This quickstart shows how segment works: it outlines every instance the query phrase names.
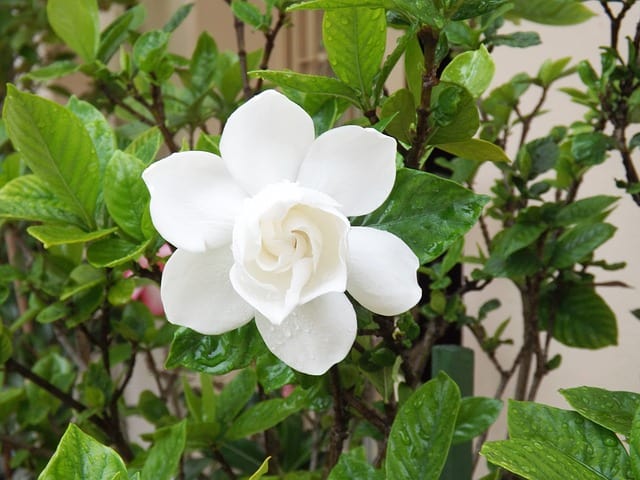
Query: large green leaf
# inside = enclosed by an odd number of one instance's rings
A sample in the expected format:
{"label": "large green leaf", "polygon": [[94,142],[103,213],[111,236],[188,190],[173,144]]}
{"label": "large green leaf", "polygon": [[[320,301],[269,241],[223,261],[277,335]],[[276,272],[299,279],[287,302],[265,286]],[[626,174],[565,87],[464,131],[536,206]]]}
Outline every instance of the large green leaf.
{"label": "large green leaf", "polygon": [[579,348],[596,349],[617,344],[617,324],[615,315],[611,309],[595,290],[593,286],[580,284],[571,284],[560,287],[555,287],[545,292],[541,303],[540,314],[540,320],[544,326],[548,326],[551,321],[553,325],[553,338],[566,345]]}
{"label": "large green leaf", "polygon": [[457,84],[465,88],[471,93],[474,98],[478,97],[489,87],[495,71],[495,66],[491,57],[486,48],[483,44],[478,50],[465,52],[456,56],[445,68],[441,76],[441,80]]}
{"label": "large green leaf", "polygon": [[162,135],[160,131],[156,126],[145,131],[133,139],[131,143],[126,148],[124,152],[136,157],[146,165],[148,165],[153,162],[162,144]]}
{"label": "large green leaf", "polygon": [[434,145],[439,149],[465,159],[480,161],[503,162],[509,162],[510,159],[502,148],[495,144],[481,139],[473,138],[458,142]]}
{"label": "large green leaf", "polygon": [[29,174],[15,178],[6,184],[0,191],[0,217],[9,219],[61,223],[81,227],[85,226],[82,218],[75,214],[70,207],[51,191],[42,179],[33,174]]}
{"label": "large green leaf", "polygon": [[305,93],[334,96],[344,98],[353,103],[357,97],[357,92],[349,86],[336,78],[305,74],[287,71],[259,70],[249,72],[253,76],[261,78],[282,87],[286,87],[295,89]]}
{"label": "large green leaf", "polygon": [[79,118],[92,139],[99,161],[101,176],[104,172],[105,166],[116,150],[117,146],[117,142],[115,134],[109,123],[99,110],[90,103],[72,96],[67,104],[67,108]]}
{"label": "large green leaf", "polygon": [[372,213],[352,220],[353,225],[374,227],[391,232],[403,239],[412,249],[422,263],[432,260],[442,254],[449,246],[463,235],[474,225],[487,201],[486,197],[474,193],[455,183],[430,174],[409,169],[400,169],[397,173],[394,189],[384,203]]}
{"label": "large green leaf", "polygon": [[11,140],[31,170],[68,206],[69,210],[82,219],[85,227],[89,229],[95,228],[94,214],[99,191],[99,161],[92,141],[81,120],[68,110],[58,104],[35,95],[20,92],[10,84],[4,107],[3,115]]}
{"label": "large green leaf", "polygon": [[568,268],[584,259],[592,254],[595,249],[612,237],[616,229],[613,225],[605,223],[596,223],[588,224],[580,224],[564,232],[557,240],[553,247],[550,260],[550,264],[557,268]]}
{"label": "large green leaf", "polygon": [[560,392],[574,409],[586,418],[614,432],[628,437],[631,433],[633,420],[640,405],[640,394],[631,392],[619,391],[611,391],[594,387],[578,387],[567,389],[561,389]]}
{"label": "large green leaf", "polygon": [[135,157],[117,150],[107,165],[104,178],[104,198],[109,213],[122,230],[135,239],[141,241],[145,239],[141,224],[143,218],[147,211],[150,196],[141,176],[146,166]]}
{"label": "large green leaf", "polygon": [[65,433],[61,439],[57,449],[50,461],[38,478],[38,480],[75,480],[98,479],[111,480],[115,478],[128,479],[126,467],[118,454],[112,449],[101,444],[90,436],[81,431],[75,424],[69,424]]}
{"label": "large green leaf", "polygon": [[184,420],[176,424],[156,430],[153,435],[154,440],[141,473],[141,480],[171,480],[178,469],[179,463],[186,444],[186,421]]}
{"label": "large green leaf", "polygon": [[374,468],[368,461],[366,457],[366,453],[363,446],[347,452],[343,453],[339,458],[338,462],[331,471],[327,479],[328,480],[366,479],[367,480],[384,480],[383,472]]}
{"label": "large green leaf", "polygon": [[384,8],[364,8],[356,7],[337,10],[329,10],[325,12],[323,22],[323,38],[328,57],[333,70],[341,80],[367,97],[372,93],[374,79],[379,70],[384,55],[386,39],[386,20]]}
{"label": "large green leaf", "polygon": [[186,328],[179,329],[175,334],[166,363],[166,368],[173,368],[179,366],[183,366],[193,370],[214,375],[220,375],[236,369],[243,368],[250,364],[266,348],[253,321],[240,328],[219,336],[203,335]]}
{"label": "large green leaf", "polygon": [[591,480],[609,480],[604,476],[597,473],[589,467],[563,453],[551,445],[537,441],[517,439],[485,443],[480,452],[493,464],[515,473],[527,480],[566,480],[570,479]]}
{"label": "large green leaf", "polygon": [[559,226],[567,226],[592,219],[597,216],[601,216],[603,212],[617,201],[618,197],[602,195],[596,195],[596,196],[584,198],[571,203],[563,207],[557,214],[554,219],[554,223]]}
{"label": "large green leaf", "polygon": [[456,384],[445,374],[441,372],[438,376],[417,389],[402,406],[394,421],[389,435],[385,467],[387,479],[407,479],[438,480],[446,460],[453,435],[460,402],[460,392]]}
{"label": "large green leaf", "polygon": [[510,15],[523,18],[537,23],[553,25],[571,25],[581,23],[587,20],[593,16],[593,12],[584,5],[581,0],[514,0],[514,8],[510,13]]}
{"label": "large green leaf", "polygon": [[37,225],[28,227],[27,231],[32,236],[42,242],[46,248],[56,245],[79,243],[84,243],[102,238],[107,236],[114,232],[118,228],[111,228],[87,232],[72,225]]}
{"label": "large green leaf", "polygon": [[632,426],[629,439],[629,453],[632,470],[636,480],[640,478],[640,408],[638,408],[635,414],[632,422]]}
{"label": "large green leaf", "polygon": [[453,445],[463,443],[471,440],[485,431],[497,420],[502,408],[502,401],[493,398],[477,397],[466,397],[461,400],[459,412],[456,420],[455,429],[452,440]]}
{"label": "large green leaf", "polygon": [[99,42],[99,17],[97,0],[48,0],[46,7],[48,20],[52,28],[59,37],[86,62],[91,62],[96,58]]}
{"label": "large green leaf", "polygon": [[592,422],[586,420],[578,413],[529,402],[510,401],[508,411],[509,436],[512,438],[545,442],[578,461],[590,467],[610,480],[624,480],[628,478],[629,460],[625,449],[614,433]]}

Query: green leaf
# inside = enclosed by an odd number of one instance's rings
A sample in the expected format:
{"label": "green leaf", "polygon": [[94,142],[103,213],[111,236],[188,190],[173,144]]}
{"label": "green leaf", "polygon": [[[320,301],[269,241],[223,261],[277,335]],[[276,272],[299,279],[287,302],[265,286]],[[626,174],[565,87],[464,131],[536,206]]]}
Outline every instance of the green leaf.
{"label": "green leaf", "polygon": [[562,208],[557,214],[554,219],[554,223],[559,226],[567,226],[585,221],[589,221],[595,217],[602,215],[603,211],[615,203],[620,198],[606,195],[597,195],[595,196],[581,199],[562,207]]}
{"label": "green leaf", "polygon": [[600,132],[579,133],[572,139],[571,146],[571,152],[575,159],[580,165],[587,166],[591,166],[600,164],[605,161],[607,152],[613,145],[613,141],[610,136]]}
{"label": "green leaf", "polygon": [[130,31],[134,30],[141,25],[146,15],[145,7],[141,5],[137,5],[116,18],[112,23],[107,26],[100,36],[100,43],[97,55],[97,59],[106,64],[120,47],[128,37]]}
{"label": "green leaf", "polygon": [[547,227],[541,223],[534,223],[516,222],[515,224],[499,232],[494,238],[492,244],[492,256],[505,258],[513,253],[530,245],[537,240]]}
{"label": "green leaf", "polygon": [[335,96],[346,99],[355,104],[357,97],[357,92],[349,86],[336,78],[305,74],[288,71],[256,70],[249,72],[253,77],[262,78],[279,86],[290,88],[306,93]]}
{"label": "green leaf", "polygon": [[373,212],[365,216],[354,218],[351,223],[355,226],[370,226],[391,232],[403,239],[412,249],[422,264],[439,256],[474,225],[487,201],[486,197],[477,195],[455,183],[430,174],[410,169],[400,169],[397,173],[394,188],[385,202]]}
{"label": "green leaf", "polygon": [[329,61],[338,78],[358,91],[362,95],[369,97],[373,90],[374,78],[378,74],[385,50],[386,38],[386,20],[384,8],[359,8],[355,7],[336,10],[329,10],[325,12],[323,20],[323,38]]}
{"label": "green leaf", "polygon": [[550,445],[541,442],[518,439],[512,439],[503,441],[484,443],[480,453],[485,456],[489,462],[515,473],[527,480],[565,480],[569,479],[592,480],[607,480],[607,478],[595,472],[590,468],[565,454]]}
{"label": "green leaf", "polygon": [[0,365],[2,365],[12,356],[13,352],[12,338],[11,333],[4,325],[0,324]]}
{"label": "green leaf", "polygon": [[286,418],[304,408],[307,404],[307,392],[300,388],[296,388],[292,394],[286,398],[279,398],[266,400],[256,404],[246,410],[237,417],[225,434],[225,439],[231,441],[240,439],[266,430],[273,427],[278,424]]}
{"label": "green leaf", "polygon": [[283,386],[294,382],[296,377],[295,372],[291,368],[276,357],[269,350],[258,357],[256,361],[256,372],[258,376],[258,380],[266,393],[282,388]]}
{"label": "green leaf", "polygon": [[256,373],[250,369],[244,369],[230,382],[224,388],[221,392],[219,397],[217,415],[219,421],[226,424],[230,424],[237,415],[239,414],[256,391],[257,381]]}
{"label": "green leaf", "polygon": [[181,25],[184,20],[188,16],[194,5],[194,3],[186,3],[188,4],[181,5],[163,27],[163,31],[168,33],[172,32]]}
{"label": "green leaf", "polygon": [[495,70],[495,66],[493,61],[485,46],[481,45],[480,49],[473,51],[468,51],[458,55],[448,64],[442,73],[441,80],[457,84],[467,89],[474,98],[478,98],[489,86],[493,77]]}
{"label": "green leaf", "polygon": [[116,228],[105,229],[87,232],[72,225],[53,225],[49,224],[47,225],[30,226],[27,230],[29,234],[44,244],[44,248],[50,248],[51,246],[58,245],[80,243],[84,243],[102,238],[109,235],[118,229]]}
{"label": "green leaf", "polygon": [[460,393],[456,384],[445,374],[441,372],[436,377],[420,387],[407,399],[400,409],[393,423],[389,436],[385,466],[386,478],[393,479],[407,479],[438,480],[448,454],[452,439],[460,403]]}
{"label": "green leaf", "polygon": [[124,152],[131,155],[135,156],[147,166],[155,160],[155,158],[162,144],[162,135],[160,131],[156,126],[145,131],[136,137],[126,148]]}
{"label": "green leaf", "polygon": [[149,73],[154,71],[159,65],[166,52],[167,47],[170,36],[170,33],[160,30],[152,30],[141,35],[136,41],[133,47],[133,59],[142,71]]}
{"label": "green leaf", "polygon": [[82,219],[84,228],[95,229],[94,215],[99,189],[99,162],[92,140],[78,117],[63,107],[53,102],[31,94],[19,92],[16,88],[10,85],[4,107],[3,115],[11,140],[31,170],[67,205],[69,210]]}
{"label": "green leaf", "polygon": [[72,211],[67,204],[59,199],[38,176],[32,174],[28,174],[16,178],[7,183],[0,191],[0,217],[10,219],[62,223],[85,228],[83,220]]}
{"label": "green leaf", "polygon": [[544,293],[539,313],[542,324],[546,326],[553,318],[553,338],[566,345],[579,348],[596,349],[617,344],[617,327],[615,314],[602,298],[598,295],[593,286],[578,284],[569,284],[558,290],[553,290]]}
{"label": "green leaf", "polygon": [[171,368],[182,366],[200,372],[215,375],[220,375],[249,365],[256,357],[266,349],[253,321],[240,328],[219,336],[202,335],[186,328],[181,328],[176,331],[165,366]]}
{"label": "green leaf", "polygon": [[106,281],[104,272],[89,265],[83,263],[74,268],[69,275],[59,299],[64,301],[77,294],[102,284]]}
{"label": "green leaf", "polygon": [[141,176],[145,168],[143,162],[132,156],[118,150],[110,160],[105,171],[104,184],[104,198],[109,213],[122,230],[136,240],[143,241],[145,237],[141,226],[141,222],[148,209],[150,196]]}
{"label": "green leaf", "polygon": [[138,259],[144,252],[150,241],[147,241],[141,244],[137,244],[120,238],[105,238],[90,244],[87,250],[87,260],[94,266],[99,268],[108,267],[113,267],[129,261]]}
{"label": "green leaf", "polygon": [[431,145],[445,144],[465,141],[473,137],[479,126],[479,114],[473,97],[465,88],[453,83],[441,82],[433,89],[431,105],[432,112],[430,116],[431,132],[427,142]]}
{"label": "green leaf", "polygon": [[[480,16],[492,12],[508,2],[510,0],[465,0],[459,7],[455,9],[455,12],[452,17],[452,20],[457,21]],[[455,3],[459,5],[460,1]]]}
{"label": "green leaf", "polygon": [[44,67],[35,69],[26,74],[23,78],[28,78],[40,82],[44,82],[60,78],[70,74],[78,70],[79,66],[75,61],[69,60],[61,60],[52,63]]}
{"label": "green leaf", "polygon": [[571,73],[571,70],[565,70],[565,68],[570,61],[572,57],[565,57],[555,61],[546,60],[541,66],[538,72],[537,77],[540,81],[543,87],[548,87],[556,80]]}
{"label": "green leaf", "polygon": [[101,444],[91,437],[83,432],[75,424],[69,424],[52,458],[38,478],[38,480],[73,480],[100,479],[111,480],[117,478],[125,479],[128,477],[126,468],[122,460],[114,450]]}
{"label": "green leaf", "polygon": [[509,158],[503,149],[493,143],[479,139],[472,138],[467,140],[459,142],[434,145],[439,149],[465,159],[480,161],[503,162],[510,162]]}
{"label": "green leaf", "polygon": [[626,480],[629,466],[629,460],[625,449],[614,433],[594,423],[587,421],[578,413],[529,402],[518,402],[510,399],[508,413],[509,437],[517,439],[539,441],[550,445],[581,463],[588,466],[605,477],[612,480]]}
{"label": "green leaf", "polygon": [[197,96],[206,93],[216,79],[215,73],[218,54],[218,49],[215,40],[206,32],[202,32],[199,37],[189,66],[190,80],[190,88]]}
{"label": "green leaf", "polygon": [[244,0],[233,0],[231,4],[231,8],[234,15],[241,21],[257,30],[261,30],[270,27],[266,22],[267,20],[265,17],[256,6]]}
{"label": "green leaf", "polygon": [[405,52],[410,41],[416,37],[417,25],[411,25],[403,35],[397,40],[397,44],[391,53],[386,58],[375,81],[375,85],[373,95],[373,99],[376,104],[389,76],[400,59]]}
{"label": "green leaf", "polygon": [[631,468],[636,480],[640,478],[640,408],[638,408],[635,414],[632,422],[632,426],[629,439],[629,453]]}
{"label": "green leaf", "polygon": [[551,255],[550,264],[557,268],[568,268],[584,259],[593,253],[595,249],[604,243],[614,235],[616,229],[613,225],[605,223],[584,223],[575,226],[564,232],[557,240],[553,248]]}
{"label": "green leaf", "polygon": [[98,5],[96,0],[48,0],[46,4],[47,15],[49,23],[56,34],[88,64],[96,58],[99,42],[99,20]]}
{"label": "green leaf", "polygon": [[514,48],[525,48],[541,44],[540,35],[536,32],[515,32],[505,35],[496,35],[490,37],[490,43],[495,46],[500,46],[502,45]]}
{"label": "green leaf", "polygon": [[413,96],[408,89],[399,89],[386,99],[381,108],[381,116],[384,118],[394,116],[386,128],[386,132],[403,142],[409,144],[413,137],[413,132],[417,118],[415,108],[415,104]]}
{"label": "green leaf", "polygon": [[268,471],[268,464],[271,457],[267,457],[258,469],[249,479],[250,480],[258,480],[262,478]]}
{"label": "green leaf", "polygon": [[178,469],[179,463],[186,444],[186,419],[174,425],[156,430],[153,436],[154,440],[141,473],[141,480],[171,480]]}
{"label": "green leaf", "polygon": [[328,480],[366,479],[367,480],[385,480],[382,471],[375,469],[367,460],[365,451],[363,447],[359,447],[348,452],[342,453],[339,458],[338,462],[331,471],[327,479]]}
{"label": "green leaf", "polygon": [[594,13],[582,4],[581,0],[513,0],[514,7],[509,16],[513,16],[520,17],[538,23],[552,25],[572,25],[581,23],[592,17]]}
{"label": "green leaf", "polygon": [[463,443],[471,440],[485,431],[497,420],[502,408],[502,401],[493,398],[477,397],[466,397],[461,400],[460,407],[456,421],[455,428],[452,440],[452,445]]}
{"label": "green leaf", "polygon": [[599,388],[587,386],[567,389],[560,389],[561,394],[574,409],[584,417],[601,426],[616,433],[629,437],[632,429],[633,420],[640,405],[640,394],[626,391],[610,391]]}

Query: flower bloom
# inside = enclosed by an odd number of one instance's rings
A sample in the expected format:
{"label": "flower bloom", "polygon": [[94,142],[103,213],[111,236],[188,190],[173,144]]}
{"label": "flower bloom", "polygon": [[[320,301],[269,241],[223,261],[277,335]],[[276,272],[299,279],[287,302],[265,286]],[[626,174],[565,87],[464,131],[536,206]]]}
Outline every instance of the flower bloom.
{"label": "flower bloom", "polygon": [[252,98],[230,116],[220,139],[220,156],[200,151],[177,152],[147,168],[142,176],[151,194],[150,210],[153,222],[161,236],[177,247],[164,268],[160,292],[168,320],[204,334],[222,334],[254,320],[268,348],[285,363],[298,371],[319,376],[346,356],[355,340],[357,328],[356,313],[345,291],[366,308],[383,315],[400,314],[416,304],[421,294],[416,278],[418,259],[404,242],[389,232],[367,227],[351,227],[347,216],[364,215],[379,207],[391,191],[395,178],[395,140],[367,127],[349,126],[335,128],[315,138],[313,121],[302,108],[271,89]]}

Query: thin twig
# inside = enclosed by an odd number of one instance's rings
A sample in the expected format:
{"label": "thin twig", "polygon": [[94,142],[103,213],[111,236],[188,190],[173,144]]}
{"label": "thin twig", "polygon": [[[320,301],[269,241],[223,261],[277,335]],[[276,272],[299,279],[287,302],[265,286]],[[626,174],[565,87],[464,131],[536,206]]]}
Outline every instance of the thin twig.
{"label": "thin twig", "polygon": [[330,381],[333,400],[333,412],[334,414],[333,423],[330,435],[330,441],[326,467],[327,474],[336,465],[341,454],[344,442],[348,435],[347,429],[348,417],[344,407],[344,396],[341,388],[339,372],[337,366],[333,366],[330,371]]}

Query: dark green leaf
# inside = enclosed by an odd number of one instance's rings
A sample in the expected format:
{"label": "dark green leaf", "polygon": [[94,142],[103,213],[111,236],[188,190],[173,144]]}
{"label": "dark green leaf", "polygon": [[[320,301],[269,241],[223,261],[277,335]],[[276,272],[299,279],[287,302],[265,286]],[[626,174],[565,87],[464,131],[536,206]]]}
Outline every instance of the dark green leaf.
{"label": "dark green leaf", "polygon": [[9,86],[3,114],[11,140],[31,170],[42,179],[53,193],[68,206],[69,210],[82,219],[86,228],[91,229],[95,228],[94,214],[99,190],[99,162],[92,140],[78,117],[60,105],[37,96],[19,92],[14,86]]}
{"label": "dark green leaf", "polygon": [[349,479],[376,480],[384,480],[383,472],[374,468],[367,460],[365,451],[362,446],[348,452],[342,453],[337,463],[328,476],[327,480],[345,480]]}
{"label": "dark green leaf", "polygon": [[397,44],[392,52],[386,57],[379,74],[376,78],[373,95],[374,102],[377,102],[388,78],[394,68],[406,50],[409,43],[415,37],[417,26],[412,24],[403,35],[397,40]]}
{"label": "dark green leaf", "polygon": [[214,375],[219,375],[247,366],[261,353],[266,349],[253,321],[240,328],[218,336],[201,335],[191,330],[184,328],[179,329],[175,334],[166,363],[166,368],[173,368],[181,365],[193,370]]}
{"label": "dark green leaf", "polygon": [[382,118],[394,116],[386,128],[386,132],[404,143],[410,144],[413,137],[413,130],[415,129],[416,117],[415,104],[412,93],[407,89],[399,89],[386,99],[381,108],[381,114]]}
{"label": "dark green leaf", "polygon": [[106,64],[125,41],[128,37],[130,31],[135,30],[143,21],[146,14],[144,6],[140,5],[136,5],[119,16],[110,24],[105,28],[100,37],[100,43],[97,55],[97,59]]}
{"label": "dark green leaf", "polygon": [[101,444],[91,437],[83,432],[74,424],[70,424],[62,438],[54,455],[38,478],[38,480],[55,480],[66,479],[70,480],[91,479],[107,479],[112,480],[117,478],[124,480],[128,477],[126,468],[122,460],[114,450]]}
{"label": "dark green leaf", "polygon": [[295,373],[290,367],[274,356],[271,352],[268,351],[258,357],[256,363],[256,371],[258,376],[258,380],[266,393],[276,390],[295,381]]}
{"label": "dark green leaf", "polygon": [[491,398],[477,397],[466,397],[461,400],[460,407],[456,421],[455,428],[452,440],[452,445],[463,443],[471,440],[485,431],[497,420],[502,408],[502,401]]}
{"label": "dark green leaf", "polygon": [[572,140],[571,147],[571,152],[577,162],[582,165],[589,166],[600,164],[606,159],[606,152],[611,148],[613,143],[611,137],[600,132],[593,132],[577,134]]}
{"label": "dark green leaf", "polygon": [[489,37],[492,45],[498,46],[502,45],[514,48],[524,48],[541,44],[541,40],[539,34],[536,32],[516,32],[506,35],[497,35]]}
{"label": "dark green leaf", "polygon": [[154,440],[141,473],[141,480],[171,480],[176,472],[178,468],[182,454],[184,450],[186,441],[186,421],[184,420],[177,424],[159,429],[153,435]]}
{"label": "dark green leaf", "polygon": [[614,433],[589,421],[584,421],[583,417],[578,413],[529,402],[522,402],[510,401],[508,412],[509,436],[516,439],[539,441],[550,445],[581,463],[588,466],[608,479],[626,480],[629,466],[629,460],[625,449]]}
{"label": "dark green leaf", "polygon": [[52,28],[59,37],[86,62],[90,63],[96,58],[99,42],[99,20],[98,5],[96,0],[84,0],[79,2],[75,0],[48,0],[46,6],[48,21]]}
{"label": "dark green leaf", "polygon": [[29,226],[27,230],[29,234],[43,243],[45,248],[57,245],[79,243],[84,243],[102,238],[107,236],[114,232],[118,228],[105,229],[87,232],[72,225],[48,225]]}
{"label": "dark green leaf", "polygon": [[479,126],[479,114],[473,97],[465,88],[455,84],[442,82],[433,89],[431,106],[432,112],[430,119],[432,132],[428,139],[430,145],[446,144],[465,141],[473,137]]}
{"label": "dark green leaf", "polygon": [[144,252],[149,242],[138,244],[119,238],[105,238],[92,243],[87,250],[87,260],[94,266],[99,268],[106,267],[113,267],[129,261],[138,259]]}
{"label": "dark green leaf", "polygon": [[[11,333],[4,325],[0,324],[0,365],[2,365],[11,357],[13,353],[13,349]],[[1,404],[0,409],[1,411]]]}
{"label": "dark green leaf", "polygon": [[255,372],[248,368],[239,372],[237,376],[232,381],[227,384],[221,392],[218,400],[217,419],[224,424],[230,424],[242,410],[252,397],[256,390],[257,384],[257,377]]}
{"label": "dark green leaf", "polygon": [[640,405],[640,394],[626,391],[609,391],[598,387],[580,387],[560,390],[560,392],[571,406],[584,417],[601,426],[616,433],[629,437],[631,434],[633,419]]}
{"label": "dark green leaf", "polygon": [[218,49],[215,40],[206,32],[202,32],[198,38],[197,44],[191,59],[189,70],[191,75],[190,80],[190,87],[197,95],[204,94],[211,86],[215,81],[214,73],[216,68],[216,62],[218,55]]}
{"label": "dark green leaf", "polygon": [[137,408],[144,418],[152,424],[157,426],[170,417],[170,413],[164,400],[160,398],[155,394],[148,390],[144,390],[139,397]]}
{"label": "dark green leaf", "polygon": [[422,264],[440,255],[475,224],[487,200],[484,196],[477,195],[455,183],[430,174],[409,169],[400,169],[397,173],[395,186],[385,203],[372,213],[352,220],[352,225],[370,226],[391,232],[403,239],[415,252]]}
{"label": "dark green leaf", "polygon": [[589,221],[595,217],[601,215],[603,211],[615,203],[619,197],[601,195],[590,197],[578,200],[563,207],[557,214],[553,222],[559,226],[567,226],[585,221]]}
{"label": "dark green leaf", "polygon": [[330,77],[311,75],[287,71],[257,70],[249,73],[253,76],[261,78],[282,87],[286,87],[295,89],[305,93],[336,96],[346,99],[353,103],[357,97],[357,93],[354,89],[337,79]]}
{"label": "dark green leaf", "polygon": [[557,268],[567,268],[579,262],[592,254],[595,249],[612,237],[615,232],[616,228],[612,225],[605,223],[586,223],[577,225],[563,233],[557,240],[553,248],[551,255],[550,264]]}
{"label": "dark green leaf", "polygon": [[[629,439],[629,453],[631,468],[636,480],[640,478],[640,408],[638,408],[635,414],[632,422],[632,426]],[[1,409],[1,402],[0,407]]]}
{"label": "dark green leaf", "polygon": [[460,393],[456,384],[445,374],[441,372],[438,376],[417,389],[403,404],[394,421],[389,436],[385,466],[387,479],[407,479],[438,480],[446,459],[452,439],[460,403]]}
{"label": "dark green leaf", "polygon": [[[465,0],[460,7],[455,9],[455,12],[451,19],[456,21],[467,19],[487,14],[495,10],[509,1],[510,0]],[[458,4],[461,2],[455,2]]]}
{"label": "dark green leaf", "polygon": [[187,3],[179,7],[169,20],[163,27],[163,31],[168,33],[173,32],[176,28],[180,26],[187,16],[188,16],[194,5],[194,3]]}

